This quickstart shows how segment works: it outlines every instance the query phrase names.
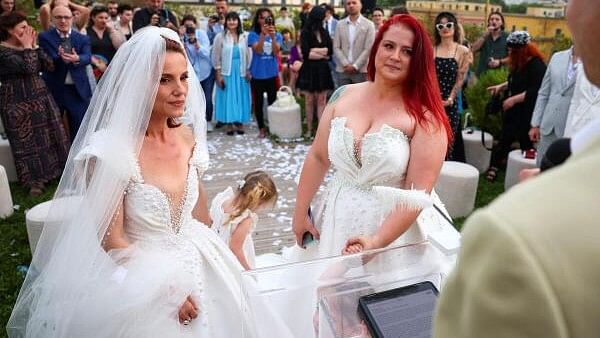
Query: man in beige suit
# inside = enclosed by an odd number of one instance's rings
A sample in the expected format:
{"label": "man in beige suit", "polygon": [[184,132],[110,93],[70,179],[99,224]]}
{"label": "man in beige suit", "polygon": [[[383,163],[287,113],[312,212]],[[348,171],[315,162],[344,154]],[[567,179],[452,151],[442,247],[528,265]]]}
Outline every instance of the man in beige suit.
{"label": "man in beige suit", "polygon": [[[571,143],[573,154],[564,164],[512,189],[493,203],[470,218],[464,228],[458,264],[442,290],[434,323],[434,338],[535,338],[600,337],[600,169],[600,122],[596,121],[574,136]],[[600,86],[600,47],[595,30],[591,29],[600,17],[600,7],[597,0],[569,0],[567,13],[568,23],[580,52],[586,74],[592,83]]]}
{"label": "man in beige suit", "polygon": [[336,69],[338,84],[340,86],[353,83],[358,83],[366,81],[367,65],[369,56],[375,35],[375,31],[374,24],[360,13],[362,6],[361,0],[346,0],[345,8],[348,14],[346,18],[338,21],[333,40],[333,53]]}

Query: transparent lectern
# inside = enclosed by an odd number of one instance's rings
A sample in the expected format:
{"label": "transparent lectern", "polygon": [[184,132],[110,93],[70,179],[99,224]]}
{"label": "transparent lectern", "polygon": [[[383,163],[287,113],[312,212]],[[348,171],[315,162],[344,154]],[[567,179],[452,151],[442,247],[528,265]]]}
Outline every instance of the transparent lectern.
{"label": "transparent lectern", "polygon": [[[246,271],[242,275],[243,308],[257,325],[243,328],[244,337],[273,337],[272,327],[285,325],[289,337],[308,338],[325,338],[372,337],[363,316],[358,311],[358,304],[361,297],[399,288],[423,282],[431,282],[438,290],[443,278],[454,265],[456,254],[439,251],[430,241],[415,244],[375,250],[353,255],[330,257]],[[397,321],[406,320],[405,316],[413,316],[418,306],[398,312],[392,312],[392,316],[398,315]],[[422,324],[427,324],[427,318],[421,318]],[[429,326],[431,321],[429,314]]]}

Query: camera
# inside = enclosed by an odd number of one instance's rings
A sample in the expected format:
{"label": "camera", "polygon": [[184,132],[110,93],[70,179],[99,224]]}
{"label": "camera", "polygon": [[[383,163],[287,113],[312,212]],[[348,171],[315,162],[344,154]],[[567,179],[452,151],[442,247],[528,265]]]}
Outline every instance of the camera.
{"label": "camera", "polygon": [[192,26],[186,26],[186,31],[185,29],[186,34],[191,35],[195,35],[195,28]]}
{"label": "camera", "polygon": [[270,16],[265,18],[265,25],[269,25],[270,26],[274,25],[274,21],[272,16]]}
{"label": "camera", "polygon": [[154,14],[155,15],[157,15],[159,19],[158,25],[156,26],[161,27],[166,26],[167,22],[165,10],[158,9]]}

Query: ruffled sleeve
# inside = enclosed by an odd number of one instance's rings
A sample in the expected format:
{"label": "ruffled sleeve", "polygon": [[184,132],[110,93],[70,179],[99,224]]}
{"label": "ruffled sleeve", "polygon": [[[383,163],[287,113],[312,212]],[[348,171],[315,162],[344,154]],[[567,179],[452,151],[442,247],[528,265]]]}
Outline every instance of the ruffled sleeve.
{"label": "ruffled sleeve", "polygon": [[206,141],[196,140],[196,146],[194,147],[194,151],[190,160],[190,165],[197,169],[199,179],[209,167],[209,155],[207,146],[205,142]]}
{"label": "ruffled sleeve", "polygon": [[386,215],[399,208],[407,210],[422,210],[432,206],[433,204],[433,198],[425,190],[407,189],[403,189],[386,186],[374,186],[373,189],[375,195],[382,204],[384,211]]}
{"label": "ruffled sleeve", "polygon": [[244,220],[249,217],[251,218],[252,224],[250,231],[250,233],[254,231],[258,222],[258,215],[247,208],[241,215],[235,218],[229,222],[230,228],[230,232],[233,233],[239,224]]}
{"label": "ruffled sleeve", "polygon": [[119,178],[127,181],[133,179],[141,180],[141,176],[132,146],[128,141],[112,135],[106,130],[101,130],[94,133],[80,150],[74,157],[75,169],[90,173],[90,165],[94,167],[102,166],[111,172],[115,178]]}

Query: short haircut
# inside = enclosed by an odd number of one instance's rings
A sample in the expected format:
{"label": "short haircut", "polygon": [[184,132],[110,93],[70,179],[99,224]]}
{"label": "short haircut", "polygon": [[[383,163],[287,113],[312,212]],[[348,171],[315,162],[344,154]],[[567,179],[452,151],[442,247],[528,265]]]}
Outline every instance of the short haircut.
{"label": "short haircut", "polygon": [[283,6],[280,8],[280,11],[287,11],[288,10],[287,7]]}
{"label": "short haircut", "polygon": [[133,7],[131,5],[127,4],[120,4],[118,8],[118,13],[121,14],[125,11],[133,11]]}
{"label": "short haircut", "polygon": [[191,21],[195,24],[197,24],[197,21],[195,16],[191,14],[185,14],[182,18],[180,22],[181,25],[183,25],[185,21]]}

